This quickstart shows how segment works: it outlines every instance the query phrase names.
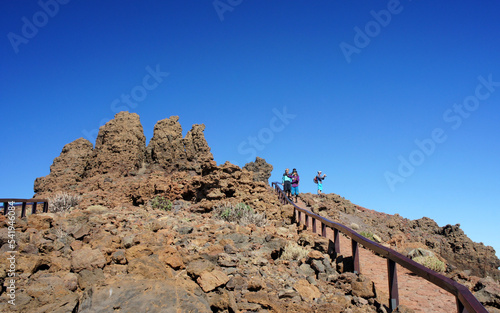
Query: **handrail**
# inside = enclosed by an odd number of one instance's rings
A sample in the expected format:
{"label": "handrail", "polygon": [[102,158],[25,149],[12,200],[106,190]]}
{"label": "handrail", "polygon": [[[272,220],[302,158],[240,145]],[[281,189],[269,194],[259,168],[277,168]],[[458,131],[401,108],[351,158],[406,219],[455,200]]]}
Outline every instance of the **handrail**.
{"label": "handrail", "polygon": [[454,295],[456,299],[458,313],[470,312],[471,313],[488,313],[484,307],[465,286],[420,264],[393,250],[368,239],[346,226],[332,221],[307,210],[299,207],[288,198],[280,187],[278,182],[272,182],[274,187],[282,204],[291,204],[294,208],[294,215],[298,223],[300,223],[302,213],[305,214],[306,227],[308,227],[308,219],[312,218],[312,224],[313,232],[316,232],[316,225],[318,220],[320,222],[321,236],[327,237],[326,226],[334,230],[334,251],[336,254],[340,253],[339,231],[351,238],[353,257],[352,255],[354,272],[360,274],[359,255],[358,243],[365,247],[377,253],[388,260],[389,292],[389,307],[392,312],[399,304],[399,300],[396,263],[407,269],[430,282]]}
{"label": "handrail", "polygon": [[21,211],[21,216],[22,218],[26,216],[26,205],[31,204],[32,206],[31,214],[36,214],[37,204],[39,203],[43,203],[42,213],[47,213],[48,211],[49,203],[47,199],[38,199],[36,198],[28,199],[6,198],[0,198],[0,204],[4,203],[3,204],[4,211],[3,214],[6,215],[8,214],[8,211],[14,211],[9,209],[11,207],[20,206],[15,203],[21,203],[22,208]]}

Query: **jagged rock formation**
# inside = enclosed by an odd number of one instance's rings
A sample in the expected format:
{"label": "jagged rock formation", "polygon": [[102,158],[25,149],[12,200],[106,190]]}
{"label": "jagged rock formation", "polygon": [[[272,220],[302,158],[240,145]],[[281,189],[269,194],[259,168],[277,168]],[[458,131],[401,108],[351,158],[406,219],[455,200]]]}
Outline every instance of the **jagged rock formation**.
{"label": "jagged rock formation", "polygon": [[270,177],[273,169],[272,165],[267,163],[264,159],[257,156],[255,161],[253,162],[248,163],[242,168],[252,172],[253,172],[253,180],[256,181],[260,181],[265,183],[268,184],[268,180]]}
{"label": "jagged rock formation", "polygon": [[213,156],[203,134],[205,125],[194,125],[185,138],[182,138],[182,129],[176,116],[158,122],[155,127],[154,135],[147,149],[145,143],[145,138],[139,117],[136,113],[121,112],[116,114],[114,119],[110,121],[100,128],[95,147],[88,141],[82,138],[78,139],[64,147],[60,156],[55,159],[49,175],[35,179],[34,189],[36,194],[43,197],[57,191],[74,191],[79,192],[95,190],[107,190],[106,186],[111,182],[125,177],[141,175],[156,170],[170,172],[174,170],[179,171],[192,171],[196,174],[202,174],[203,168],[214,168]]}
{"label": "jagged rock formation", "polygon": [[140,168],[145,160],[145,153],[146,149],[144,132],[138,115],[134,113],[121,112],[116,114],[114,119],[102,126],[99,130],[94,151],[89,170],[85,175],[90,177],[101,174],[113,173],[120,176],[126,175]]}
{"label": "jagged rock formation", "polygon": [[221,166],[216,165],[203,133],[206,126],[195,124],[183,139],[178,115],[161,120],[155,125],[153,137],[146,149],[142,126],[137,114],[121,112],[100,129],[94,150],[91,143],[84,139],[79,139],[65,146],[60,156],[55,159],[48,176],[39,178],[35,181],[36,197],[48,197],[55,192],[62,191],[77,193],[82,196],[81,206],[104,205],[114,208],[125,205],[147,205],[150,200],[158,195],[172,200],[184,200],[196,203],[197,211],[208,212],[220,202],[230,201],[243,202],[251,205],[257,210],[272,216],[281,217],[284,212],[277,206],[278,200],[263,179],[267,180],[273,167],[258,157],[253,166],[246,167],[258,172],[247,171],[227,162]]}
{"label": "jagged rock formation", "polygon": [[199,125],[196,123],[183,139],[182,135],[182,128],[179,122],[179,116],[174,116],[160,121],[155,125],[153,137],[148,146],[148,158],[151,164],[156,164],[162,169],[170,172],[174,170],[179,171],[192,170],[201,175],[201,168],[204,163],[213,160],[213,156],[203,134],[205,127],[203,124]]}
{"label": "jagged rock formation", "polygon": [[203,132],[205,128],[205,124],[195,124],[192,128],[186,135],[184,141],[184,145],[188,161],[198,161],[198,160],[202,162],[208,160],[213,160],[213,156],[210,152],[210,148],[207,143],[204,136]]}
{"label": "jagged rock formation", "polygon": [[80,138],[64,146],[60,155],[54,159],[53,163],[50,168],[50,175],[36,179],[34,185],[35,192],[42,191],[49,193],[56,191],[63,186],[65,190],[74,190],[77,184],[84,178],[86,170],[89,166],[90,160],[92,159],[93,149],[93,145],[87,139]]}

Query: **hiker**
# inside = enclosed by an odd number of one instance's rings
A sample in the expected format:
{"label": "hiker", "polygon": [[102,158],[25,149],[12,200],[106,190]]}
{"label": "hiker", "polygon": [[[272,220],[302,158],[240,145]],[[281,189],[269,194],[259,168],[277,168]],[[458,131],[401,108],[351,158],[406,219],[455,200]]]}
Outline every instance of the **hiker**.
{"label": "hiker", "polygon": [[323,189],[322,181],[326,178],[327,175],[325,174],[321,175],[322,173],[322,171],[318,171],[318,173],[316,177],[314,178],[314,182],[317,183],[318,187],[318,194],[321,194]]}
{"label": "hiker", "polygon": [[288,167],[285,171],[285,172],[283,175],[282,181],[283,185],[283,189],[285,193],[286,196],[290,198],[291,196],[291,185],[292,179],[290,173],[289,175],[289,171]]}
{"label": "hiker", "polygon": [[295,194],[295,202],[299,201],[298,200],[299,190],[299,183],[300,179],[297,171],[295,168],[292,170],[292,174],[290,176],[292,180],[291,185],[291,192],[292,198]]}

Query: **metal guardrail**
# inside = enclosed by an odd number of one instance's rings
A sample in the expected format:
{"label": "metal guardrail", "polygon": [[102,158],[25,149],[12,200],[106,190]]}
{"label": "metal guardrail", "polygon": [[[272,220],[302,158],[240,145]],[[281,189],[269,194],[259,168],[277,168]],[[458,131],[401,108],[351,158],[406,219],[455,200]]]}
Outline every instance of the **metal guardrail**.
{"label": "metal guardrail", "polygon": [[3,204],[3,214],[6,215],[8,214],[9,208],[13,207],[22,206],[21,213],[21,217],[26,217],[26,206],[31,204],[31,214],[37,214],[37,204],[41,202],[43,206],[42,209],[43,214],[48,212],[48,207],[49,203],[47,199],[0,199],[0,204]]}
{"label": "metal guardrail", "polygon": [[[312,231],[316,233],[318,226],[318,222],[321,230],[321,236],[330,240],[330,245],[334,247],[332,253],[340,254],[340,241],[339,232],[341,232],[351,239],[353,267],[355,273],[360,273],[359,250],[359,244],[387,259],[388,276],[389,284],[389,308],[392,312],[399,304],[399,297],[397,275],[397,264],[409,270],[413,273],[425,279],[455,296],[457,307],[457,312],[462,313],[488,313],[484,307],[466,287],[418,263],[391,249],[370,240],[360,235],[353,230],[341,224],[334,222],[295,205],[285,194],[277,182],[271,183],[275,189],[282,204],[291,204],[294,208],[294,216],[299,225],[304,214],[305,225],[307,229],[311,223]],[[326,229],[329,228],[333,230],[333,238],[328,238]]]}

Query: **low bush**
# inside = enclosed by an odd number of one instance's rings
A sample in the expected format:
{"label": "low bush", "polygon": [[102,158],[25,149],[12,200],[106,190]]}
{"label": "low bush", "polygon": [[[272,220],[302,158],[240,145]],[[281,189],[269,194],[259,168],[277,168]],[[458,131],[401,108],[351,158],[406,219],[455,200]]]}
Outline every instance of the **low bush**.
{"label": "low bush", "polygon": [[254,224],[259,227],[267,225],[267,219],[264,213],[259,213],[255,212],[253,208],[244,203],[240,203],[236,204],[227,203],[225,204],[221,204],[214,208],[213,212],[213,216],[218,219],[224,220],[228,222],[235,222],[243,226]]}
{"label": "low bush", "polygon": [[308,255],[309,251],[309,250],[304,247],[297,245],[299,244],[293,243],[289,243],[284,249],[282,254],[280,258],[283,260],[299,260],[306,257]]}
{"label": "low bush", "polygon": [[151,204],[150,202],[152,208],[166,211],[170,211],[172,208],[172,202],[168,199],[167,199],[162,196],[156,196],[151,200]]}
{"label": "low bush", "polygon": [[361,232],[360,235],[370,240],[374,241],[374,235],[372,233],[368,232]]}
{"label": "low bush", "polygon": [[446,267],[445,263],[438,259],[437,257],[433,256],[420,256],[413,258],[413,262],[414,261],[434,271],[439,272],[444,272],[446,268]]}
{"label": "low bush", "polygon": [[54,196],[48,198],[49,202],[49,212],[55,213],[60,212],[70,211],[73,207],[74,208],[78,207],[79,201],[80,203],[81,197],[78,195],[73,195],[68,193],[63,192],[59,193],[58,193]]}

